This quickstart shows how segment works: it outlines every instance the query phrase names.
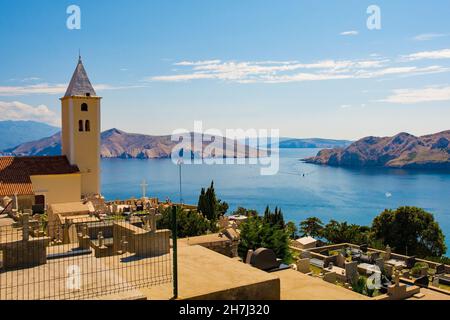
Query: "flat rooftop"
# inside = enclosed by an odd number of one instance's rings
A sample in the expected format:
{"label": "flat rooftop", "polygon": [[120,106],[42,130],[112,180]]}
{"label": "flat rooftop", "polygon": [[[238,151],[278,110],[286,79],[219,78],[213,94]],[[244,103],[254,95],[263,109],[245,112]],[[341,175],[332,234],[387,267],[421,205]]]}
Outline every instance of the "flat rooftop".
{"label": "flat rooftop", "polygon": [[297,271],[290,269],[274,273],[280,279],[281,287],[281,300],[368,300],[369,298],[334,284],[326,282],[321,279],[312,277]]}
{"label": "flat rooftop", "polygon": [[[179,291],[179,299],[207,299],[211,300],[226,299],[249,300],[247,299],[260,300],[275,300],[279,299],[279,278],[274,274],[267,273],[231,258],[229,258],[206,248],[197,246],[179,246],[178,253],[178,269]],[[140,290],[148,299],[155,300],[166,300],[172,298],[172,284],[168,283],[163,285],[146,288]]]}

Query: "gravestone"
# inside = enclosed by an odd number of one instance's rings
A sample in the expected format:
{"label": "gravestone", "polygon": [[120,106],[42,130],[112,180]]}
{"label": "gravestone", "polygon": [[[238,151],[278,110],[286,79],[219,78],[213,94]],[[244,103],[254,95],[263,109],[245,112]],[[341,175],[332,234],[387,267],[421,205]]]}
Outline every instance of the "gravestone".
{"label": "gravestone", "polygon": [[444,264],[439,264],[441,265],[437,265],[435,271],[436,269],[435,273],[438,274],[444,274],[446,270],[446,269]]}
{"label": "gravestone", "polygon": [[364,253],[367,253],[368,247],[368,245],[366,244],[362,244],[364,245],[360,245],[359,249]]}
{"label": "gravestone", "polygon": [[389,245],[386,248],[384,256],[385,261],[386,260],[390,260],[391,258],[392,251]]}
{"label": "gravestone", "polygon": [[377,258],[374,262],[377,267],[378,265],[378,267],[382,273],[384,270],[384,259],[382,258]]}
{"label": "gravestone", "polygon": [[311,259],[311,257],[312,257],[310,252],[308,251],[302,251],[300,255],[301,258],[304,259]]}
{"label": "gravestone", "polygon": [[407,270],[403,270],[402,273],[402,277],[405,278],[410,278],[410,271],[406,269]]}
{"label": "gravestone", "polygon": [[406,266],[406,268],[410,269],[413,268],[416,262],[416,258],[415,256],[411,256],[413,257],[409,257],[405,262]]}
{"label": "gravestone", "polygon": [[245,261],[246,264],[251,264],[251,258],[254,252],[254,251],[250,249],[251,250],[248,250]]}
{"label": "gravestone", "polygon": [[339,253],[336,258],[336,265],[341,268],[344,268],[346,261],[345,257],[341,254],[343,253]]}
{"label": "gravestone", "polygon": [[279,268],[280,266],[280,262],[278,261],[274,251],[270,249],[263,248],[259,248],[252,254],[251,258],[250,263],[252,266],[261,270],[267,271],[273,269]]}
{"label": "gravestone", "polygon": [[416,285],[422,287],[428,287],[429,283],[429,279],[428,276],[422,276],[418,278],[414,281],[415,286]]}
{"label": "gravestone", "polygon": [[358,268],[357,270],[358,263],[356,262],[345,263],[345,269],[347,280],[347,282],[352,283],[358,278]]}
{"label": "gravestone", "polygon": [[435,287],[439,288],[439,277],[434,277],[432,282],[432,286]]}
{"label": "gravestone", "polygon": [[394,273],[394,267],[392,265],[386,264],[385,267],[386,275],[389,275],[387,276],[392,277]]}
{"label": "gravestone", "polygon": [[371,255],[372,260],[375,261],[380,258],[380,253],[378,252],[372,252]]}
{"label": "gravestone", "polygon": [[297,268],[297,272],[298,271],[302,273],[306,274],[311,272],[310,267],[310,259],[306,258],[304,259],[299,259],[296,264]]}
{"label": "gravestone", "polygon": [[324,274],[323,280],[330,283],[336,283],[337,279],[336,274],[335,272],[328,272]]}

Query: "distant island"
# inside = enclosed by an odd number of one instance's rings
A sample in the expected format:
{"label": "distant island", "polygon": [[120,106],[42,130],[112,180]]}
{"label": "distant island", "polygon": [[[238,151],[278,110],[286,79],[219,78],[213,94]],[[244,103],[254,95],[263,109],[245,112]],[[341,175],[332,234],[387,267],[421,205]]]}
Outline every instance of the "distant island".
{"label": "distant island", "polygon": [[[170,158],[172,150],[178,143],[171,140],[171,135],[159,136],[153,136],[141,134],[128,133],[114,128],[101,133],[101,148],[100,150],[102,158],[117,158],[128,159],[132,158],[139,159],[159,159]],[[15,147],[3,150],[3,154],[18,156],[52,156],[61,154],[61,133],[59,132],[49,137],[40,139],[36,141],[26,142]],[[223,145],[223,149],[215,150],[215,157],[243,158],[258,157],[258,150],[251,148],[245,148],[245,152],[239,151],[234,152],[234,141],[227,139]],[[197,157],[202,155],[203,150],[197,150],[193,147],[186,151]],[[260,150],[260,154],[265,155],[265,151]],[[204,143],[203,148],[208,144]]]}
{"label": "distant island", "polygon": [[[0,121],[0,155],[29,156],[52,156],[61,154],[61,137],[60,128],[33,121]],[[170,158],[172,149],[177,143],[172,141],[170,135],[156,136],[142,134],[128,133],[115,128],[106,131],[101,134],[101,158],[126,158],[153,159]],[[259,155],[263,157],[266,153],[263,150],[268,147],[278,147],[282,149],[289,148],[330,148],[345,147],[351,144],[352,141],[315,138],[304,139],[290,138],[280,138],[279,145],[260,145]],[[233,144],[233,140],[226,140],[223,150],[216,150],[216,157],[234,157],[238,158],[247,157],[257,157],[258,150],[251,148],[247,148],[246,154],[237,153],[230,154]],[[237,145],[243,145],[250,142],[250,139],[236,141]],[[193,153],[199,155],[201,150],[194,150]]]}
{"label": "distant island", "polygon": [[282,138],[278,144],[279,148],[283,149],[306,148],[343,148],[349,146],[353,141],[343,140],[326,139],[318,138],[301,139],[291,138]]}
{"label": "distant island", "polygon": [[400,168],[425,169],[450,169],[450,130],[442,132],[419,137],[406,133],[401,133],[391,137],[367,137],[353,143],[349,146],[345,148],[338,148],[321,150],[315,157],[306,158],[301,160],[307,163],[332,166],[355,167],[377,167]]}

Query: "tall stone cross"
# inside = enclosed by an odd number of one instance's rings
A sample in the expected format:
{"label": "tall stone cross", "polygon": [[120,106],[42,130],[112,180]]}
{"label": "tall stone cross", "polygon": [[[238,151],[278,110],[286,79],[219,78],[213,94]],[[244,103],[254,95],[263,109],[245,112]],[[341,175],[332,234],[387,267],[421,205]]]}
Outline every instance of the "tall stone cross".
{"label": "tall stone cross", "polygon": [[142,197],[144,198],[146,197],[146,193],[148,185],[146,182],[146,180],[144,179],[141,184],[140,186],[142,187]]}

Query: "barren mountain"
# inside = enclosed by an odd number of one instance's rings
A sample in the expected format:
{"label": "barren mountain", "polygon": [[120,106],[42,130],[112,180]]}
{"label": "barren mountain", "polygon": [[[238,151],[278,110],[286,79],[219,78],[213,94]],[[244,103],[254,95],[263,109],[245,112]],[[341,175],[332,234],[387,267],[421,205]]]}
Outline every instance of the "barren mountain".
{"label": "barren mountain", "polygon": [[[101,134],[101,157],[106,158],[132,158],[147,159],[170,158],[172,150],[178,143],[171,140],[171,136],[152,136],[148,135],[127,133],[117,129],[111,129]],[[22,144],[14,148],[8,149],[3,152],[17,156],[48,155],[57,155],[61,154],[61,137],[59,132],[53,136],[35,141]],[[221,148],[217,148],[213,154],[216,157],[240,158],[249,157],[257,157],[258,153],[257,149],[249,149],[242,145],[236,144],[236,150],[246,150],[244,151],[235,151],[235,145],[233,140],[225,140]],[[193,142],[184,147],[184,152],[190,152],[192,156],[199,157],[209,157],[210,155],[206,148],[211,142],[204,142],[203,145],[195,146]],[[205,136],[204,139],[208,138],[208,141],[214,141],[214,138]]]}
{"label": "barren mountain", "polygon": [[322,150],[314,157],[303,159],[307,163],[335,166],[360,167],[372,166],[398,168],[450,169],[450,130],[434,134],[418,137],[405,133],[401,133],[393,137],[366,137],[352,144],[346,148],[339,148]]}

